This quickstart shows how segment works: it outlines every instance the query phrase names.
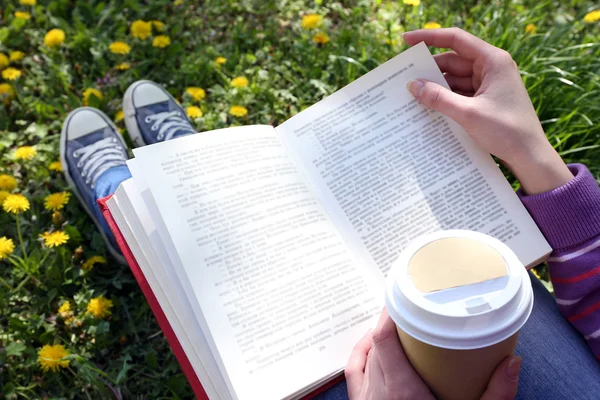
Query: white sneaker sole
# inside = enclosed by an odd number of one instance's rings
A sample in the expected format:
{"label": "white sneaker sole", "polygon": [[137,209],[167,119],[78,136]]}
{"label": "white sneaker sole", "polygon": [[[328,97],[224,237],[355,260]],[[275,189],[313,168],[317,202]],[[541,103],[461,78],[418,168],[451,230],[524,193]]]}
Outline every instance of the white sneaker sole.
{"label": "white sneaker sole", "polygon": [[[112,128],[118,133],[118,129],[110,118],[100,110],[90,107],[81,107],[69,113],[69,114],[63,124],[61,132],[60,143],[60,160],[65,178],[74,193],[79,200],[81,204],[97,227],[104,240],[111,255],[122,265],[127,265],[127,262],[121,253],[113,247],[100,224],[97,220],[94,214],[80,195],[76,185],[71,177],[67,162],[65,157],[67,137],[66,131],[69,121],[74,113],[82,109],[86,109],[100,114],[103,118],[107,120],[108,124]],[[125,142],[122,136],[119,133],[118,136],[124,147],[127,147]]]}

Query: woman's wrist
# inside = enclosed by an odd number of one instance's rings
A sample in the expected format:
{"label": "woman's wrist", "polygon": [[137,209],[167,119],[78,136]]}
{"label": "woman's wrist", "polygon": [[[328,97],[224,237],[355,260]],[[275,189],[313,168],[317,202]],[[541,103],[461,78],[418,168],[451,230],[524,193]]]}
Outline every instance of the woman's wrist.
{"label": "woman's wrist", "polygon": [[533,195],[547,192],[564,185],[573,179],[573,175],[558,153],[548,144],[549,148],[527,157],[522,158],[519,162],[508,163],[508,166],[519,181],[526,194]]}

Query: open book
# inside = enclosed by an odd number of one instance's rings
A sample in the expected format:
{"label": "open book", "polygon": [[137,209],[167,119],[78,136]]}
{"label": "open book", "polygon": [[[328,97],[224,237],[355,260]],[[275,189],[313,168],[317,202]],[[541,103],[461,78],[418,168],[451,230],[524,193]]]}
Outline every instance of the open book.
{"label": "open book", "polygon": [[340,374],[355,343],[375,324],[383,306],[384,276],[411,238],[440,229],[470,229],[493,235],[508,244],[526,266],[533,266],[552,250],[490,156],[476,147],[466,132],[449,118],[423,107],[408,93],[405,85],[409,79],[424,78],[445,85],[445,81],[424,43],[402,53],[351,84],[275,128],[268,126],[235,127],[193,135],[133,150],[136,157],[128,162],[133,178],[124,182],[106,203],[204,389],[210,399],[273,399],[302,397]]}

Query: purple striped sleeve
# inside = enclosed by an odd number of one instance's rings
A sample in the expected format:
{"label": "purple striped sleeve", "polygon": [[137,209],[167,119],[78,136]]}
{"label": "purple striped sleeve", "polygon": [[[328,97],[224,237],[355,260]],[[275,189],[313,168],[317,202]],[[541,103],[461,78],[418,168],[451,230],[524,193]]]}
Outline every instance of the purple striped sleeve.
{"label": "purple striped sleeve", "polygon": [[572,181],[554,190],[542,194],[527,196],[521,191],[517,192],[523,203],[552,247],[554,251],[548,261],[550,275],[554,288],[558,307],[563,314],[586,339],[596,357],[600,359],[600,187],[587,168],[580,164],[574,164],[568,166],[575,177]]}

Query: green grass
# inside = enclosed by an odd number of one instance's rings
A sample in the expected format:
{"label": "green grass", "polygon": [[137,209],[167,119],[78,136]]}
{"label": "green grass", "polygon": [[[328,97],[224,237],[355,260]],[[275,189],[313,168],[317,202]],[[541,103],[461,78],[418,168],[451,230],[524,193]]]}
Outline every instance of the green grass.
{"label": "green grass", "polygon": [[[18,184],[14,192],[26,195],[32,208],[18,216],[23,241],[19,241],[15,216],[0,210],[0,237],[12,238],[17,249],[0,263],[0,398],[189,398],[191,391],[130,271],[108,258],[101,237],[73,196],[59,216],[44,209],[43,200],[48,194],[69,189],[60,173],[47,170],[51,162],[58,159],[58,140],[62,122],[69,111],[82,105],[82,92],[89,87],[101,90],[102,100],[92,96],[88,102],[114,117],[121,108],[121,97],[129,85],[140,78],[162,83],[185,106],[198,105],[204,116],[195,122],[199,131],[252,123],[277,125],[405,49],[399,35],[434,20],[445,26],[459,26],[512,53],[522,72],[522,76],[551,143],[568,162],[584,162],[600,178],[600,28],[598,23],[584,23],[583,16],[594,8],[595,1],[505,1],[486,2],[450,0],[425,1],[418,7],[405,6],[401,1],[366,0],[326,1],[272,0],[268,1],[230,0],[185,1],[179,6],[168,0],[146,1],[39,0],[35,7],[21,5],[15,0],[3,3],[0,25],[0,52],[23,51],[27,57],[10,65],[22,71],[22,77],[11,83],[15,96],[0,105],[0,173],[16,177]],[[133,39],[128,30],[132,20],[161,20],[173,43],[165,49],[151,47],[151,40]],[[70,367],[44,373],[37,360],[39,348],[47,344],[62,344],[70,353]],[[319,30],[328,34],[331,42],[319,47],[312,40],[313,32],[300,28],[302,15],[315,12],[325,17]],[[102,295],[114,302],[109,318],[95,318],[85,311],[90,299]],[[38,235],[49,230],[63,230],[71,236],[67,244],[51,249],[43,247]],[[43,44],[45,33],[54,27],[64,30],[67,38],[61,47],[52,50]],[[38,153],[32,161],[14,160],[15,147],[34,145]],[[131,53],[121,56],[109,53],[108,45],[117,39],[131,44]],[[95,255],[107,256],[108,262],[85,272],[81,263]],[[198,103],[183,92],[190,86],[203,87],[208,95]],[[231,117],[227,110],[236,103],[250,110],[246,118]],[[228,82],[235,76],[247,76],[250,86],[233,90]],[[66,322],[57,309],[66,301],[70,301],[73,320]],[[28,21],[12,17],[16,9],[32,14]],[[132,68],[120,72],[113,67],[122,61],[131,63]],[[537,34],[525,33],[526,24],[536,24]],[[227,63],[219,67],[215,62],[217,56],[227,57]],[[547,279],[544,267],[538,270]]]}

